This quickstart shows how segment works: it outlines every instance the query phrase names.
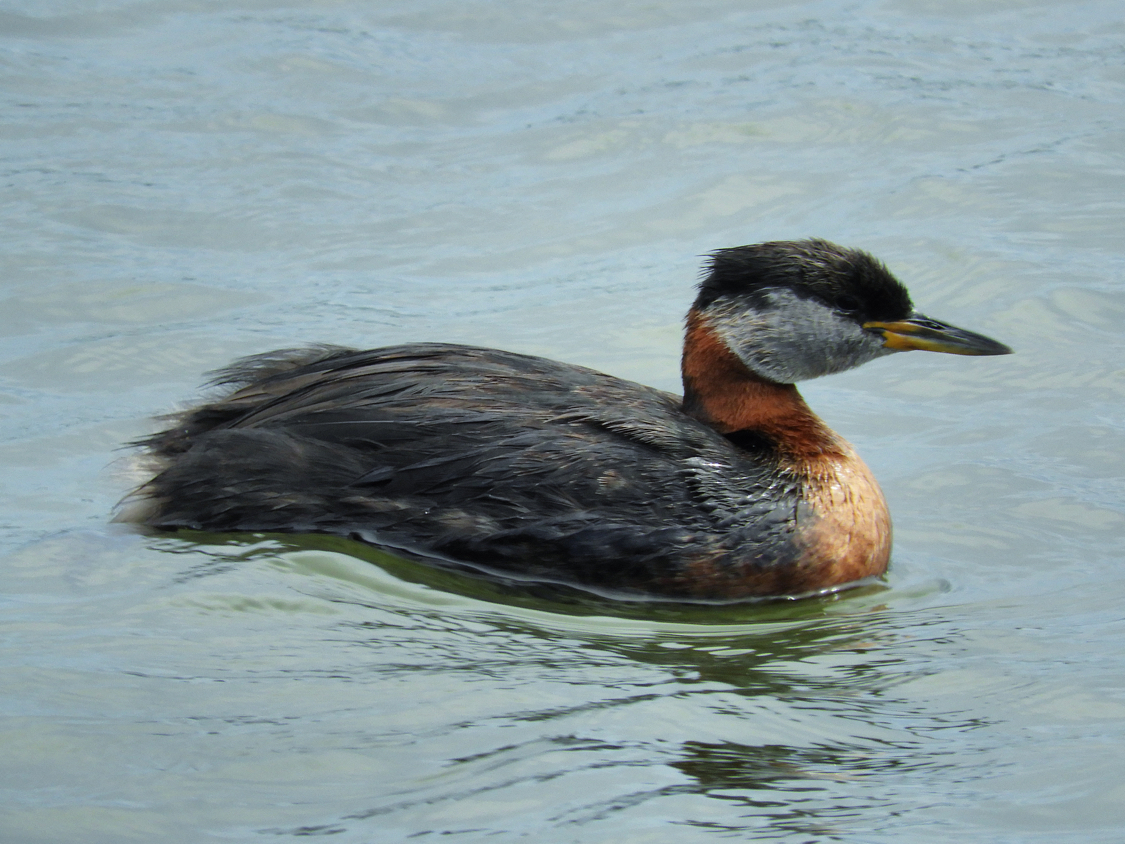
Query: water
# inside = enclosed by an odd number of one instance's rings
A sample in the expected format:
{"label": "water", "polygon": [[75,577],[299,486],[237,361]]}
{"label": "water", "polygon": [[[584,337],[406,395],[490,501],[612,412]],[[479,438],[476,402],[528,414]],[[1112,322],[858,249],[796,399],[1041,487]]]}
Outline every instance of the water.
{"label": "water", "polygon": [[[725,838],[797,842],[1118,842],[1125,819],[1125,661],[1121,655],[1125,502],[1124,286],[1125,29],[1117,3],[953,2],[460,2],[247,2],[0,2],[3,203],[0,260],[0,828],[4,842],[266,841],[322,834],[338,841],[694,842]],[[812,406],[855,443],[882,482],[897,524],[893,568],[884,583],[834,599],[709,611],[613,607],[498,591],[333,540],[145,536],[107,522],[130,482],[118,446],[150,429],[146,419],[194,396],[203,372],[242,354],[315,340],[367,346],[427,338],[478,343],[565,359],[675,390],[678,340],[701,254],[722,246],[810,234],[869,249],[890,263],[925,312],[1011,343],[1017,355],[986,360],[903,354],[803,388]]]}

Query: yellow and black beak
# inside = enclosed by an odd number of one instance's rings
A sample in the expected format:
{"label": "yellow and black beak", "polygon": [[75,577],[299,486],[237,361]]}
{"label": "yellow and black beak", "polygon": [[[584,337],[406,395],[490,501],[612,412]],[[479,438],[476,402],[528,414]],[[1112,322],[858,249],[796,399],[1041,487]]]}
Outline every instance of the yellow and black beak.
{"label": "yellow and black beak", "polygon": [[967,331],[920,315],[915,314],[905,319],[891,322],[868,322],[863,325],[864,329],[881,334],[884,339],[884,347],[895,351],[918,350],[977,356],[1011,354],[1012,350],[1007,346],[982,335]]}

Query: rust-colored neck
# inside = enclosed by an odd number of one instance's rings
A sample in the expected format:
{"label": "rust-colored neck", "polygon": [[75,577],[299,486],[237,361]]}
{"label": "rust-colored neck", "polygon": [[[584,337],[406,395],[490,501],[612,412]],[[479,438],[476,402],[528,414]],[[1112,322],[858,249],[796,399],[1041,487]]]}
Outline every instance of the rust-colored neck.
{"label": "rust-colored neck", "polygon": [[846,444],[809,409],[794,385],[776,383],[763,378],[750,370],[708,324],[706,318],[693,309],[688,314],[682,366],[684,390],[684,411],[724,434],[747,430],[762,434],[775,443],[779,450],[799,463],[830,455],[837,455],[847,448]]}
{"label": "rust-colored neck", "polygon": [[819,589],[882,573],[887,567],[891,546],[891,524],[885,501],[875,479],[847,442],[833,432],[809,409],[793,385],[773,383],[751,372],[707,323],[706,318],[693,310],[688,317],[682,368],[685,392],[684,411],[725,434],[747,429],[763,436],[775,444],[785,468],[802,478],[801,496],[811,515],[798,520],[795,542],[800,550],[800,562],[789,574],[794,580],[784,588],[797,592]]}

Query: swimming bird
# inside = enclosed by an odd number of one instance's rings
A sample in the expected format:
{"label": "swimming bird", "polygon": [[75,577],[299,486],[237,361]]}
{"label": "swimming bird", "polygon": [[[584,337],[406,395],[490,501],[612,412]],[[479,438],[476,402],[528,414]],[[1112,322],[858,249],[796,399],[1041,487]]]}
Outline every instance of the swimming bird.
{"label": "swimming bird", "polygon": [[966,355],[1007,355],[1008,346],[915,313],[906,288],[872,255],[818,239],[724,248],[711,254],[687,319],[682,361],[683,397],[570,364],[475,346],[423,342],[364,351],[330,346],[286,350],[245,358],[218,372],[213,383],[223,394],[174,417],[168,428],[141,442],[157,468],[118,518],[166,529],[337,534],[510,578],[569,584],[608,595],[693,601],[725,601],[816,592],[884,573],[891,553],[891,523],[881,488],[851,446],[809,410],[794,382],[848,369],[888,354],[914,349]]}

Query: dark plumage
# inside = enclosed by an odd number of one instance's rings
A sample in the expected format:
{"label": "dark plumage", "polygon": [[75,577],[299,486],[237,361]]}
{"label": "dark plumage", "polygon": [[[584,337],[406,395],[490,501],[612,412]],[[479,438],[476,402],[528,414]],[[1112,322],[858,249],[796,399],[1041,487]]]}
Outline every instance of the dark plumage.
{"label": "dark plumage", "polygon": [[908,292],[879,261],[868,255],[839,247],[821,239],[797,242],[778,242],[725,249],[712,253],[694,305],[696,309],[704,309],[721,297],[745,295],[773,288],[791,288],[806,297],[816,297],[829,307],[836,307],[846,312],[862,313],[866,318],[887,320],[904,318],[912,312],[912,305]]}
{"label": "dark plumage", "polygon": [[[838,371],[895,349],[887,344],[915,332],[909,296],[884,267],[869,256],[818,240],[727,249],[715,254],[689,318],[684,357],[685,398],[567,364],[495,350],[443,344],[416,344],[364,351],[327,347],[279,352],[245,359],[217,374],[225,395],[178,416],[170,427],[143,442],[160,469],[135,495],[123,518],[164,528],[331,533],[471,564],[484,570],[620,593],[711,600],[810,591],[883,571],[889,549],[889,524],[877,487],[851,449],[808,411],[785,375]],[[933,323],[956,334],[962,353],[1001,353],[998,343]],[[841,486],[854,492],[836,501]]]}

